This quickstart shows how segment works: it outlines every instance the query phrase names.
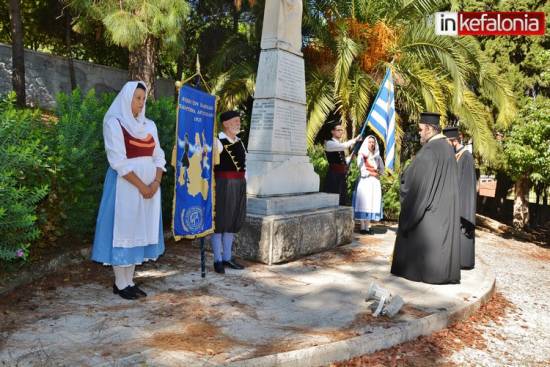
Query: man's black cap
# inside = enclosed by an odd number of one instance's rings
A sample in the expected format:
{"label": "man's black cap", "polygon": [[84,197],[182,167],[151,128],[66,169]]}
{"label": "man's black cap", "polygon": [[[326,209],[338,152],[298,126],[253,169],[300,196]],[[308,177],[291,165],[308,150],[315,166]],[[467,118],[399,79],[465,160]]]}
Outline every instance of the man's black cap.
{"label": "man's black cap", "polygon": [[427,124],[437,126],[439,126],[440,115],[439,113],[431,112],[423,112],[425,113],[421,113],[420,120],[419,122],[423,124]]}
{"label": "man's black cap", "polygon": [[458,139],[459,135],[459,132],[458,127],[447,127],[443,129],[443,133],[447,138],[454,139]]}
{"label": "man's black cap", "polygon": [[226,111],[220,114],[220,123],[222,123],[235,117],[240,117],[240,113],[237,111]]}

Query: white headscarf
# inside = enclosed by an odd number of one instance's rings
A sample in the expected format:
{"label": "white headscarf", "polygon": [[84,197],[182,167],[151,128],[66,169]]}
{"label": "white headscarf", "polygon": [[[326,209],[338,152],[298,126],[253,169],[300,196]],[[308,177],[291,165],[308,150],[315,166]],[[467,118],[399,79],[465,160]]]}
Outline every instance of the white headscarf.
{"label": "white headscarf", "polygon": [[[366,138],[363,142],[360,148],[359,153],[360,156],[364,156],[368,157],[369,162],[373,167],[377,167],[377,157],[380,157],[379,148],[379,146],[377,140],[374,135],[370,135],[366,137]],[[375,144],[375,148],[374,153],[369,150],[368,147],[368,142],[371,137],[374,140]]]}
{"label": "white headscarf", "polygon": [[[148,134],[146,127],[153,122],[145,117],[145,104],[136,119],[133,114],[131,109],[131,105],[134,93],[139,82],[146,87],[145,83],[141,81],[130,81],[125,84],[112,103],[104,117],[103,122],[105,124],[114,119],[117,119],[128,132],[134,137],[140,139],[144,139]],[[147,96],[147,91],[145,91],[145,96]]]}

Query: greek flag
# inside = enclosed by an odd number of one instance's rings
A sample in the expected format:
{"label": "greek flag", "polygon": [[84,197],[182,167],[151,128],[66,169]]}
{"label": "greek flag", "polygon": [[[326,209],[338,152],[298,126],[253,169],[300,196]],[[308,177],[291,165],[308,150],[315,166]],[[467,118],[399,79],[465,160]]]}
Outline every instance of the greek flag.
{"label": "greek flag", "polygon": [[385,167],[393,172],[395,160],[395,129],[396,131],[395,118],[394,86],[390,68],[388,68],[372,107],[367,117],[366,121],[368,125],[377,135],[383,143],[385,148]]}

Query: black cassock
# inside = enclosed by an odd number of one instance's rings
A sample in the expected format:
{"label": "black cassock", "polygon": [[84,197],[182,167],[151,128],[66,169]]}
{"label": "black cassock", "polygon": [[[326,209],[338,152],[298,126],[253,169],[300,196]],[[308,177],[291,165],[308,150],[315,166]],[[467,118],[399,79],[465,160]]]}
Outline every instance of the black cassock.
{"label": "black cassock", "polygon": [[460,241],[458,183],[458,171],[453,150],[443,135],[438,134],[424,145],[402,176],[400,190],[401,208],[391,270],[392,274],[411,280],[434,284],[460,283]]}
{"label": "black cassock", "polygon": [[461,268],[466,269],[472,269],[475,265],[475,224],[476,202],[476,177],[473,157],[471,153],[463,147],[463,148],[456,153],[456,157],[458,166],[459,178],[460,224],[461,228],[460,241],[460,258]]}

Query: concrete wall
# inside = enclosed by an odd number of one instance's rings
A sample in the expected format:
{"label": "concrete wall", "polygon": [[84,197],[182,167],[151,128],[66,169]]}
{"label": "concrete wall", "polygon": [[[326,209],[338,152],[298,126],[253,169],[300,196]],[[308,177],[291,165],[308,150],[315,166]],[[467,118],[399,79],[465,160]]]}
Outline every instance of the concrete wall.
{"label": "concrete wall", "polygon": [[[70,77],[68,67],[68,62],[66,58],[29,50],[25,50],[25,72],[27,101],[29,105],[50,109],[55,108],[55,96],[60,92],[70,93]],[[128,79],[128,71],[86,62],[74,60],[74,65],[77,84],[84,92],[94,89],[99,93],[106,92],[118,92]],[[0,43],[0,96],[12,90],[11,73],[12,66],[11,46]],[[156,85],[156,96],[174,96],[174,81],[166,79],[158,79]]]}

